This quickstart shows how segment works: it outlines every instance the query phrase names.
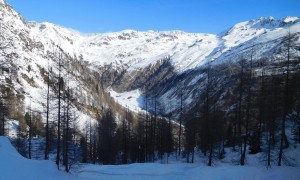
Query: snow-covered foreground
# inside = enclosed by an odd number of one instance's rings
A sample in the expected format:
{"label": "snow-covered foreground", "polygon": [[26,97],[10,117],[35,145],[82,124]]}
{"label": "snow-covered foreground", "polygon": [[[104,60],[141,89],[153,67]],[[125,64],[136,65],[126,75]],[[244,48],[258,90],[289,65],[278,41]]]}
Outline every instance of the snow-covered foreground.
{"label": "snow-covered foreground", "polygon": [[32,160],[26,159],[19,155],[14,147],[10,143],[8,139],[4,137],[0,137],[0,180],[25,180],[23,179],[37,180],[43,179],[44,180],[66,180],[71,179],[80,180],[113,179],[120,180],[132,179],[145,180],[149,179],[154,180],[164,179],[168,180],[201,179],[244,179],[242,180],[251,179],[271,179],[298,180],[300,176],[300,167],[273,167],[268,169],[261,166],[245,166],[245,167],[229,165],[220,165],[217,167],[208,167],[199,163],[194,164],[180,163],[165,164],[153,163],[122,165],[82,165],[81,168],[74,171],[70,174],[65,173],[63,170],[59,171],[57,169],[54,162],[50,161]]}
{"label": "snow-covered foreground", "polygon": [[233,180],[235,179],[240,180],[244,180],[248,179],[250,180],[263,179],[282,180],[280,179],[289,180],[294,180],[299,179],[300,175],[300,167],[274,167],[270,169],[263,167],[256,167],[244,166],[246,167],[227,165],[229,166],[213,167],[209,167],[204,165],[196,164],[188,164],[184,163],[172,164],[144,163],[146,164],[133,164],[129,165],[107,166],[87,166],[77,175],[85,179],[109,179],[118,180],[122,179],[151,180],[182,180],[189,179],[193,180],[206,179],[215,180],[219,179],[221,180],[228,179]]}
{"label": "snow-covered foreground", "polygon": [[0,136],[0,180],[24,180],[28,179],[33,180],[41,180],[39,179],[48,180],[52,180],[54,179],[59,180],[63,180],[74,179],[74,176],[73,176],[62,171],[62,172],[58,171],[56,167],[54,162],[50,161],[40,160],[30,160],[25,158],[21,156],[11,144],[7,138]]}

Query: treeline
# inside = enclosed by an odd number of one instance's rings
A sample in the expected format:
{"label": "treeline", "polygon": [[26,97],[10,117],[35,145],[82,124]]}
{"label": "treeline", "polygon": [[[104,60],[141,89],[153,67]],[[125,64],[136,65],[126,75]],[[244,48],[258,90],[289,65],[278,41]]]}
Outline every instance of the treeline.
{"label": "treeline", "polygon": [[207,166],[211,166],[214,158],[224,158],[225,154],[225,147],[231,147],[233,151],[238,151],[240,154],[240,158],[235,160],[241,165],[247,164],[247,154],[254,154],[260,152],[266,152],[267,167],[275,163],[279,166],[282,165],[284,158],[283,149],[289,147],[289,143],[286,131],[286,126],[287,120],[295,125],[294,133],[296,142],[300,142],[300,128],[299,115],[300,110],[299,106],[300,100],[300,57],[297,53],[297,45],[295,44],[297,37],[292,37],[290,33],[288,36],[283,38],[283,46],[278,50],[281,56],[271,56],[267,58],[258,59],[254,59],[256,51],[259,51],[259,46],[253,45],[250,49],[250,53],[247,57],[241,57],[237,62],[223,63],[212,67],[210,64],[201,70],[205,76],[202,79],[203,90],[199,97],[198,104],[192,109],[184,114],[185,134],[186,138],[185,147],[187,162],[193,162],[194,153],[194,149],[200,149],[208,159]]}
{"label": "treeline", "polygon": [[[283,157],[283,149],[289,147],[289,143],[286,131],[286,124],[288,120],[293,120],[295,125],[295,140],[300,143],[300,65],[299,48],[295,43],[297,37],[290,34],[282,39],[282,44],[275,54],[266,58],[254,59],[258,47],[253,45],[246,57],[241,56],[236,62],[229,61],[215,65],[209,64],[198,70],[200,74],[198,100],[196,104],[190,107],[184,106],[184,88],[179,88],[179,102],[176,114],[168,114],[163,117],[158,115],[163,113],[159,108],[159,103],[156,97],[146,97],[146,111],[135,115],[127,109],[122,110],[117,107],[90,107],[76,100],[77,93],[70,84],[73,76],[70,63],[76,63],[73,59],[58,48],[58,54],[49,54],[50,58],[56,61],[55,65],[48,64],[48,70],[40,69],[42,76],[47,85],[47,92],[45,96],[45,111],[38,112],[28,107],[25,111],[22,92],[14,91],[12,80],[7,78],[1,80],[0,115],[1,122],[0,135],[8,135],[6,124],[7,119],[19,119],[18,133],[15,143],[19,151],[28,158],[32,158],[32,138],[36,136],[46,137],[43,145],[44,159],[49,159],[51,152],[56,154],[56,163],[58,168],[64,167],[67,173],[76,162],[100,164],[119,164],[151,162],[159,160],[167,160],[170,155],[180,158],[184,157],[188,163],[193,163],[196,151],[201,150],[208,160],[207,164],[212,167],[214,158],[223,159],[226,155],[225,147],[241,153],[237,163],[243,165],[247,163],[247,154],[252,153],[265,152],[267,165],[271,166],[275,159],[278,166],[282,165]],[[97,121],[86,123],[84,127],[79,127],[76,109],[91,110]],[[18,82],[16,74],[3,66],[1,73],[6,78],[8,74]],[[104,89],[99,83],[92,88],[103,97]],[[83,74],[88,82],[95,80]],[[53,73],[52,68],[57,69],[57,74]],[[170,120],[177,118],[178,124]],[[45,124],[41,123],[41,119],[46,119]],[[85,69],[78,67],[83,73]],[[184,81],[180,86],[185,86]],[[271,156],[276,152],[276,157]]]}
{"label": "treeline", "polygon": [[171,121],[159,117],[148,113],[140,113],[137,120],[128,110],[122,119],[118,119],[120,123],[116,123],[115,116],[110,109],[107,109],[102,117],[99,117],[97,123],[86,124],[84,136],[81,137],[80,143],[82,151],[82,162],[86,163],[117,164],[152,162],[159,159],[164,159],[170,155],[174,151],[173,136],[173,125]]}
{"label": "treeline", "polygon": [[[99,118],[96,124],[86,125],[85,134],[81,139],[81,144],[83,155],[82,162],[87,162],[109,164],[122,164],[138,162],[151,162],[162,159],[166,159],[170,154],[178,158],[186,158],[187,163],[193,163],[195,159],[195,154],[199,149],[207,159],[207,164],[212,167],[214,159],[223,159],[226,155],[225,148],[239,152],[240,158],[232,160],[241,165],[247,164],[247,155],[262,152],[266,153],[265,160],[267,166],[275,165],[281,166],[284,160],[283,149],[288,148],[290,143],[285,131],[287,121],[295,125],[294,133],[295,141],[300,143],[300,107],[300,60],[295,43],[297,37],[292,37],[290,34],[282,39],[283,45],[278,49],[274,50],[274,54],[266,58],[255,59],[259,46],[254,45],[248,48],[250,53],[245,56],[241,56],[236,62],[230,61],[214,65],[208,64],[199,70],[201,75],[199,82],[200,91],[197,96],[198,103],[190,109],[184,105],[183,96],[185,92],[183,87],[178,89],[179,102],[176,115],[168,114],[163,118],[159,117],[160,111],[157,98],[146,96],[145,102],[146,110],[152,113],[141,113],[135,119],[129,112],[115,124],[115,117],[109,109],[105,115]],[[177,123],[170,121],[177,116]],[[185,86],[185,82],[180,82],[181,86]]]}

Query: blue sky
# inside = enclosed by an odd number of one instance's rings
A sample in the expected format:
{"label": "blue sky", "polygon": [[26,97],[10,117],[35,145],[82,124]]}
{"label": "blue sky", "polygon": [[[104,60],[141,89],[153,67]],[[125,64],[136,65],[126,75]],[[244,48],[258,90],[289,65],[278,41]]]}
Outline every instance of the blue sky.
{"label": "blue sky", "polygon": [[5,0],[27,20],[33,20],[39,22],[48,21],[66,27],[75,29],[85,33],[99,33],[124,30],[125,29],[133,29],[142,31],[149,30],[181,30],[189,32],[218,33],[222,32],[236,23],[256,18],[272,16],[276,18],[282,18],[286,16],[300,16],[300,0]]}

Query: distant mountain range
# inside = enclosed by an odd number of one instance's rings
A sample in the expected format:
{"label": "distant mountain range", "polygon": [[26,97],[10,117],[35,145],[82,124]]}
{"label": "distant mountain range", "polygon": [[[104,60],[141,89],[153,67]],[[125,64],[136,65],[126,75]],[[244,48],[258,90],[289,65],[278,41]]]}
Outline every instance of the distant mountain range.
{"label": "distant mountain range", "polygon": [[[0,53],[2,88],[9,87],[15,96],[21,97],[25,108],[31,105],[34,109],[42,111],[45,107],[46,82],[45,77],[50,66],[53,83],[58,72],[58,58],[69,61],[63,70],[64,78],[68,78],[70,86],[76,98],[73,102],[73,109],[82,118],[82,123],[95,118],[96,114],[103,109],[111,107],[121,114],[121,105],[126,106],[133,111],[136,111],[137,106],[132,106],[130,99],[136,103],[141,109],[145,107],[145,97],[155,98],[159,102],[160,114],[175,113],[181,98],[179,87],[184,90],[183,101],[184,106],[189,109],[195,106],[199,100],[196,96],[203,90],[202,81],[203,74],[200,69],[208,65],[213,66],[228,62],[235,62],[242,58],[249,59],[251,53],[255,52],[252,58],[256,60],[268,57],[283,57],[279,50],[283,46],[282,39],[290,32],[293,36],[293,41],[300,43],[300,17],[288,17],[281,19],[275,19],[271,17],[257,19],[238,23],[231,28],[219,34],[189,33],[181,31],[142,31],[129,30],[100,34],[83,34],[77,31],[46,22],[44,23],[28,22],[10,6],[5,1],[0,0],[0,37],[1,42]],[[295,48],[293,53],[300,56],[300,49]],[[56,89],[52,85],[51,93],[54,97]],[[55,106],[54,100],[51,106]],[[110,97],[111,93],[114,99]]]}

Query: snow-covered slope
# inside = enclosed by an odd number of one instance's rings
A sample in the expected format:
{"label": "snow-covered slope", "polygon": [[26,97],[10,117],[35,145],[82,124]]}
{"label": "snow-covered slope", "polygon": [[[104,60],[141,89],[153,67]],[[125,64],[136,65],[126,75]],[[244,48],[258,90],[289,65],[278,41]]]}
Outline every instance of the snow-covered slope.
{"label": "snow-covered slope", "polygon": [[222,179],[272,179],[272,180],[276,179],[280,180],[282,179],[297,180],[300,175],[300,167],[273,167],[269,169],[262,166],[241,166],[225,165],[214,167],[209,167],[201,163],[190,164],[184,163],[175,163],[167,164],[151,163],[124,165],[116,165],[118,166],[108,165],[104,166],[98,165],[82,165],[81,168],[74,171],[73,170],[71,175],[62,171],[58,171],[55,165],[52,161],[38,160],[32,160],[26,159],[18,154],[14,147],[10,143],[8,139],[4,137],[0,137],[0,165],[1,169],[0,174],[0,179],[9,179],[16,180],[29,179],[34,180],[43,179],[48,180],[56,179],[60,180],[77,179],[89,180],[104,179],[145,179],[158,180],[162,179],[166,180],[181,179],[185,179],[189,180],[196,179],[211,179],[215,180]]}
{"label": "snow-covered slope", "polygon": [[[107,95],[101,90],[100,83],[92,70],[88,69],[86,63],[79,57],[71,53],[74,49],[67,36],[78,33],[68,29],[45,23],[49,26],[53,27],[52,31],[49,29],[43,29],[43,24],[38,24],[31,22],[27,22],[5,2],[1,0],[0,5],[0,42],[0,63],[1,69],[0,74],[1,90],[6,89],[7,93],[1,92],[3,96],[8,96],[8,91],[14,99],[10,101],[16,103],[18,107],[17,111],[24,116],[25,112],[28,112],[30,107],[34,112],[38,112],[43,116],[45,121],[47,86],[47,77],[50,69],[50,99],[50,120],[56,120],[56,116],[54,112],[54,108],[57,103],[57,97],[55,84],[58,82],[58,60],[61,59],[63,66],[61,74],[67,84],[63,87],[69,86],[74,100],[72,101],[71,110],[74,116],[78,118],[79,127],[83,127],[84,123],[94,118],[93,113],[91,109],[106,107],[111,103],[105,100],[100,101],[100,99],[104,99]],[[51,39],[50,36],[54,36],[58,39]],[[73,39],[79,38],[79,35],[75,37]]]}
{"label": "snow-covered slope", "polygon": [[21,156],[11,144],[7,138],[0,136],[0,160],[1,158],[0,165],[1,169],[0,174],[0,179],[9,179],[14,180],[29,179],[34,180],[43,179],[47,180],[47,179],[51,180],[56,179],[66,180],[70,179],[77,179],[75,177],[62,171],[58,171],[55,165],[52,161],[30,160],[25,158]]}
{"label": "snow-covered slope", "polygon": [[125,30],[120,32],[100,34],[81,34],[73,30],[67,29],[47,22],[42,24],[32,23],[33,34],[40,34],[59,45],[70,54],[74,54],[78,56],[82,55],[83,59],[94,65],[101,66],[112,64],[114,68],[126,67],[128,71],[130,71],[142,69],[149,65],[154,64],[159,60],[169,57],[173,57],[173,63],[179,72],[188,68],[192,68],[199,63],[194,62],[197,58],[199,62],[204,59],[213,49],[217,47],[219,41],[216,35],[206,34],[193,34],[180,31],[169,31],[161,32],[153,31],[141,32],[133,30]]}
{"label": "snow-covered slope", "polygon": [[144,68],[151,64],[155,64],[158,61],[167,57],[171,58],[171,63],[177,72],[182,72],[186,70],[194,68],[205,63],[209,60],[213,60],[217,58],[222,54],[231,49],[251,40],[255,43],[259,43],[263,40],[269,40],[286,35],[289,26],[292,32],[299,32],[299,17],[288,17],[276,20],[272,17],[268,18],[261,18],[254,20],[246,21],[235,25],[227,31],[218,35],[197,33],[188,33],[180,31],[165,31],[161,32],[155,31],[151,31],[141,32],[133,30],[126,30],[119,32],[100,34],[82,34],[76,31],[60,27],[50,23],[34,23],[33,30],[35,34],[41,34],[60,45],[65,50],[71,54],[82,55],[83,59],[95,65],[102,66],[112,64],[114,68],[126,67],[128,71],[139,70]]}
{"label": "snow-covered slope", "polygon": [[[267,17],[238,23],[228,30],[218,35],[195,33],[195,34],[178,31],[159,32],[155,31],[140,32],[132,30],[128,30],[112,33],[87,35],[73,34],[69,36],[69,39],[75,38],[73,41],[75,45],[75,52],[79,52],[81,56],[95,67],[106,67],[104,74],[108,72],[113,74],[113,78],[108,78],[109,83],[107,83],[117,90],[125,93],[134,91],[138,89],[144,89],[151,84],[160,84],[161,82],[168,81],[171,76],[176,76],[202,66],[209,62],[213,62],[217,63],[224,62],[229,60],[234,61],[241,57],[247,57],[251,54],[250,47],[255,46],[254,60],[269,56],[273,51],[281,45],[281,39],[286,36],[289,32],[293,34],[299,33],[300,29],[300,22],[298,17],[288,17],[276,20],[272,17]],[[166,102],[173,99],[165,93],[160,100],[166,110]],[[185,97],[186,105],[193,102],[193,97]],[[164,66],[170,66],[168,73],[161,75],[159,71],[166,71]],[[134,112],[137,109],[134,104],[126,103]],[[120,96],[113,96],[116,101],[123,102]],[[137,96],[135,102],[141,102],[141,96]],[[178,99],[175,98],[171,104],[178,104]],[[154,87],[162,89],[168,88],[161,85]],[[188,93],[194,89],[187,89]],[[142,76],[145,80],[140,80]],[[173,87],[174,91],[176,91],[176,87]],[[138,103],[140,106],[144,103]]]}
{"label": "snow-covered slope", "polygon": [[[101,84],[111,86],[113,90],[120,93],[137,91],[141,88],[143,93],[155,88],[155,93],[160,95],[160,99],[163,104],[167,99],[171,99],[173,104],[178,103],[178,98],[169,96],[176,92],[176,87],[169,87],[176,84],[177,77],[196,69],[210,62],[218,63],[230,60],[234,61],[242,56],[247,57],[250,52],[249,48],[258,45],[254,56],[255,60],[272,54],[274,49],[280,46],[282,37],[286,36],[289,30],[293,35],[300,32],[300,21],[298,17],[288,17],[281,19],[274,19],[273,17],[263,18],[238,23],[226,31],[217,35],[198,33],[188,33],[180,31],[147,31],[143,32],[132,30],[100,34],[83,34],[77,31],[46,22],[42,23],[27,22],[4,1],[0,1],[1,44],[7,44],[6,48],[1,48],[0,55],[1,61],[12,61],[11,68],[17,72],[17,78],[20,82],[13,81],[14,87],[25,96],[25,105],[29,106],[31,97],[32,105],[36,109],[43,109],[44,95],[46,91],[45,84],[39,72],[42,68],[47,71],[48,61],[57,75],[57,67],[58,51],[62,51],[66,58],[90,69],[90,76]],[[70,84],[74,88],[79,103],[100,108],[109,106],[108,104],[99,102],[95,96],[95,91],[86,86],[88,78],[79,80],[85,70],[72,66],[73,76],[70,76]],[[25,76],[34,80],[34,85],[24,81]],[[186,104],[192,103],[193,97],[187,96],[185,100]],[[200,75],[195,75],[192,81],[196,83]],[[137,96],[135,102],[142,102],[141,97]],[[189,88],[187,94],[191,93],[195,88]],[[122,102],[119,96],[114,96],[117,101]],[[9,73],[2,76],[9,77]],[[174,83],[167,82],[174,79]],[[31,70],[27,71],[30,64]],[[132,106],[135,112],[136,107]]]}

